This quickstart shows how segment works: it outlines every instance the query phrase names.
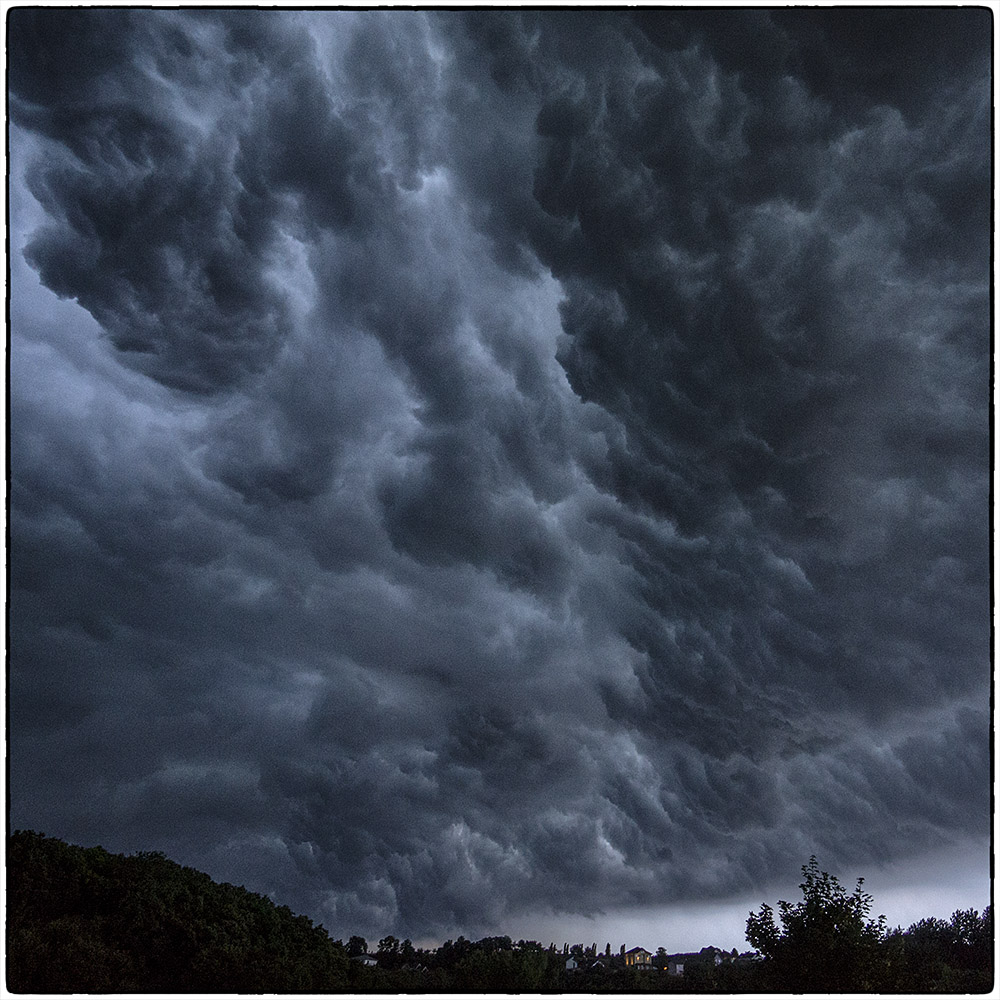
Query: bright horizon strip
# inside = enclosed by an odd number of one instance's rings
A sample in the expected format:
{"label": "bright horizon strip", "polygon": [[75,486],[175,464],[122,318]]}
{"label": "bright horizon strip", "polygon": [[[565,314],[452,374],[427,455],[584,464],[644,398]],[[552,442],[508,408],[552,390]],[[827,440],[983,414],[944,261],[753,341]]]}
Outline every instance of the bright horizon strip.
{"label": "bright horizon strip", "polygon": [[[638,945],[654,952],[661,946],[669,953],[698,951],[711,945],[730,952],[734,947],[741,953],[751,949],[744,935],[748,912],[759,909],[763,902],[775,907],[779,898],[793,902],[801,897],[796,883],[727,900],[618,910],[595,917],[529,914],[496,931],[514,940],[535,940],[544,947],[596,943],[599,956],[610,942],[612,955],[617,955],[623,943],[627,951]],[[864,890],[873,896],[872,918],[885,914],[887,929],[906,928],[926,917],[948,920],[956,910],[974,909],[980,912],[991,903],[992,889],[989,878],[981,874],[989,868],[989,844],[967,844],[952,850],[935,851],[864,875]],[[853,891],[858,875],[843,873],[836,876],[847,891]],[[414,942],[415,947],[437,948],[443,940]],[[375,952],[378,941],[369,941],[369,950]],[[491,935],[462,935],[471,940]]]}

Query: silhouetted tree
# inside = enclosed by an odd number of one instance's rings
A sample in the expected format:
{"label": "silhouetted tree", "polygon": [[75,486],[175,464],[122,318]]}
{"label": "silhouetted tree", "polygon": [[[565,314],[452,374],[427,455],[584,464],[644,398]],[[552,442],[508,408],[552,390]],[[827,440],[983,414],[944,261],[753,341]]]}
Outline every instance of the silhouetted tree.
{"label": "silhouetted tree", "polygon": [[898,929],[888,938],[887,946],[895,969],[894,987],[904,992],[982,993],[991,991],[993,980],[993,929],[992,908],[988,906],[981,915],[975,909],[955,911],[949,922],[932,917],[915,922],[905,933]]}
{"label": "silhouetted tree", "polygon": [[886,938],[885,918],[868,919],[874,899],[863,890],[863,879],[858,879],[854,893],[848,893],[835,877],[821,871],[814,855],[803,868],[802,901],[794,904],[784,901],[778,903],[780,928],[775,921],[773,908],[763,903],[760,913],[750,912],[746,926],[747,941],[762,954],[767,965],[763,972],[774,989],[801,992],[874,992],[884,985],[886,965],[882,946]]}
{"label": "silhouetted tree", "polygon": [[367,940],[363,937],[358,935],[352,935],[349,939],[347,946],[347,954],[351,957],[355,957],[367,954],[368,949]]}

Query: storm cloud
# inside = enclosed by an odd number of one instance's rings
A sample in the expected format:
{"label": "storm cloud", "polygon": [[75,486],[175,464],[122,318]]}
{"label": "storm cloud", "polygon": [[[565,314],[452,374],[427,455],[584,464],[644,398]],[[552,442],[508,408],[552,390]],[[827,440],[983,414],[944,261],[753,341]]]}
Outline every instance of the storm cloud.
{"label": "storm cloud", "polygon": [[883,865],[988,837],[990,818],[989,376],[990,369],[991,15],[984,9],[724,11],[249,11],[17,9],[8,14],[11,185],[10,524],[10,822],[115,850],[155,850],[275,897],[341,935],[433,937],[501,931],[524,913],[578,914],[748,894],[792,876],[812,852],[833,868]]}

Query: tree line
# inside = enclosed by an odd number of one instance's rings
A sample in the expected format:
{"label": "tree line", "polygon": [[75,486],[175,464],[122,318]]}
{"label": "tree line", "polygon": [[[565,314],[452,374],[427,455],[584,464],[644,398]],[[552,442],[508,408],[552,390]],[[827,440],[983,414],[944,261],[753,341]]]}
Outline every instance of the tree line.
{"label": "tree line", "polygon": [[872,900],[860,883],[851,894],[812,860],[803,868],[802,901],[750,913],[746,936],[754,951],[740,955],[709,947],[686,957],[683,976],[666,972],[666,950],[659,948],[650,970],[628,967],[609,945],[557,947],[498,935],[470,942],[462,936],[429,950],[387,934],[374,948],[360,935],[333,941],[322,926],[242,887],[216,883],[206,874],[173,862],[157,851],[117,856],[100,847],[80,848],[33,831],[16,831],[7,841],[7,987],[13,993],[98,992],[400,993],[633,992],[946,992],[980,993],[992,990],[993,911],[957,911],[949,922],[929,917],[902,931],[870,916]]}

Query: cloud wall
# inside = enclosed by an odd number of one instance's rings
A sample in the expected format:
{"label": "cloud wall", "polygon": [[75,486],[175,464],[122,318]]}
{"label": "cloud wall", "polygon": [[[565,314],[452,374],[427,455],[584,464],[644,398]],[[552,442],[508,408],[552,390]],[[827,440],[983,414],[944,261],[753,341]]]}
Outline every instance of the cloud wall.
{"label": "cloud wall", "polygon": [[990,14],[984,10],[667,12],[440,11],[298,12],[15,9],[9,15],[11,194],[11,823],[114,849],[157,849],[306,911],[337,935],[477,936],[540,909],[571,914],[744,895],[794,873],[814,851],[832,867],[878,865],[989,835]]}

